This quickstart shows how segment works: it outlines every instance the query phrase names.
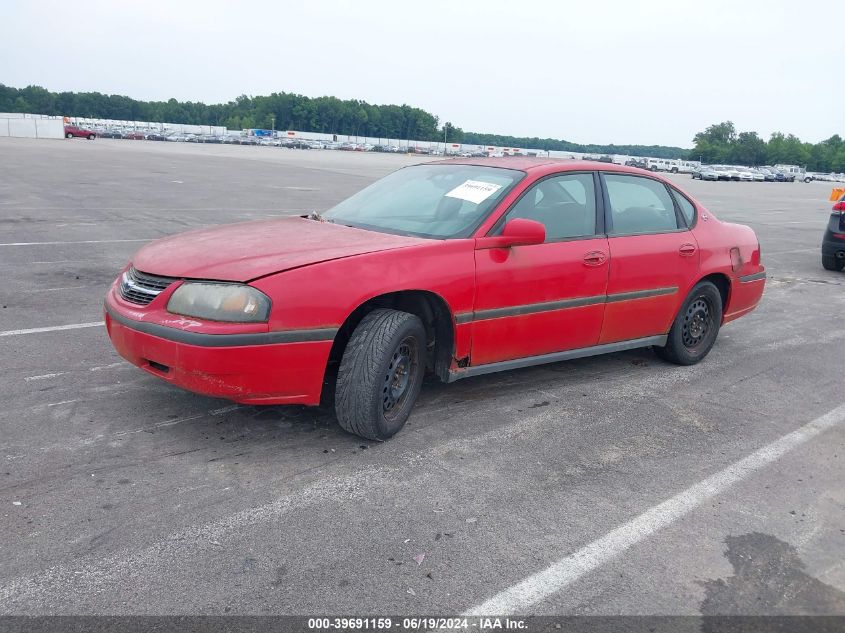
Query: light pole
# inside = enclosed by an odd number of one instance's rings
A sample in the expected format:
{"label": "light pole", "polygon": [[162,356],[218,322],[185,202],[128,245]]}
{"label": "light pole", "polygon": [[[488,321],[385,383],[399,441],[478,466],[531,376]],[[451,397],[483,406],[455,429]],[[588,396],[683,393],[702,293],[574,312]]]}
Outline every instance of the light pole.
{"label": "light pole", "polygon": [[447,132],[449,124],[450,123],[446,122],[444,124],[444,156],[446,156],[447,150]]}
{"label": "light pole", "polygon": [[275,115],[271,115],[272,136],[275,138],[275,119],[276,119]]}

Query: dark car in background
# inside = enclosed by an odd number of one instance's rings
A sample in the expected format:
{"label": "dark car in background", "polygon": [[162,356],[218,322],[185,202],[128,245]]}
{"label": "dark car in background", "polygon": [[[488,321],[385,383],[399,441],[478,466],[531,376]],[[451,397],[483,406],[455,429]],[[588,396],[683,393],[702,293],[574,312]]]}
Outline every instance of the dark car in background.
{"label": "dark car in background", "polygon": [[794,174],[782,171],[776,168],[772,168],[775,170],[776,182],[795,182],[795,176]]}
{"label": "dark car in background", "polygon": [[98,135],[93,131],[86,128],[82,128],[74,125],[64,125],[64,134],[66,138],[86,138],[89,140],[93,140]]}
{"label": "dark car in background", "polygon": [[839,201],[834,204],[827,228],[822,243],[822,265],[826,270],[841,271],[845,268],[845,195],[841,195]]}
{"label": "dark car in background", "polygon": [[772,182],[776,181],[776,177],[775,172],[772,168],[764,167],[758,167],[757,171],[764,175],[764,181],[768,182]]}

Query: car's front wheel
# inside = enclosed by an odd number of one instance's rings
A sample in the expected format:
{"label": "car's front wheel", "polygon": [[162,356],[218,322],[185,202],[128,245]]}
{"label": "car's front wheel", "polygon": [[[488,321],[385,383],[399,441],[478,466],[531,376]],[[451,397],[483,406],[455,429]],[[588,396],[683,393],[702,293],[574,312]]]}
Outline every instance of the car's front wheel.
{"label": "car's front wheel", "polygon": [[719,291],[714,284],[708,281],[703,281],[696,285],[686,299],[675,319],[669,332],[666,346],[653,348],[657,355],[667,361],[681,365],[692,365],[702,360],[712,348],[718,335],[722,317],[722,300]]}
{"label": "car's front wheel", "polygon": [[421,389],[425,368],[426,335],[424,326],[418,317],[410,313],[387,309],[377,309],[366,315],[355,329],[345,349],[339,368],[335,391],[335,411],[340,426],[349,432],[373,440],[387,440],[404,426]]}
{"label": "car's front wheel", "polygon": [[87,136],[88,140],[94,140],[95,136],[94,134],[90,134]]}

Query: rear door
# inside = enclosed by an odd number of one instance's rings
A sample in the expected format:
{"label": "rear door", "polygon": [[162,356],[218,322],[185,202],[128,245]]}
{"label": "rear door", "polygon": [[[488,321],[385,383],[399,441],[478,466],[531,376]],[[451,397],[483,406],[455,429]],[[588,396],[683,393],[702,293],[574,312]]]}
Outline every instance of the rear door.
{"label": "rear door", "polygon": [[607,301],[600,339],[601,344],[648,337],[667,333],[687,290],[696,278],[699,268],[699,255],[697,243],[671,193],[661,181],[644,176],[604,172],[601,178],[604,190],[609,249],[611,262],[607,290]]}
{"label": "rear door", "polygon": [[471,363],[478,365],[595,345],[598,341],[604,309],[604,298],[608,275],[608,243],[604,234],[600,197],[597,205],[598,175],[591,172],[552,175],[542,179],[526,190],[492,231],[492,236],[500,233],[506,221],[515,218],[526,218],[542,222],[546,228],[546,243],[508,248],[476,250],[476,297],[473,315]]}

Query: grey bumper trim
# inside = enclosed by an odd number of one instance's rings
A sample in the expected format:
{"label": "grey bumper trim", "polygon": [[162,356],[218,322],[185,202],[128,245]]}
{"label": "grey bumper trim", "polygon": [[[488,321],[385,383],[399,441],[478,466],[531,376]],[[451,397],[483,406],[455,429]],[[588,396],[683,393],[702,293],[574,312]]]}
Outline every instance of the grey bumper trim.
{"label": "grey bumper trim", "polygon": [[607,296],[607,302],[611,303],[643,298],[661,296],[674,294],[678,292],[678,287],[665,287],[661,288],[626,292],[613,294]]}
{"label": "grey bumper trim", "polygon": [[128,328],[164,339],[186,344],[204,347],[226,347],[249,346],[288,343],[322,341],[332,341],[339,328],[326,328],[239,334],[210,334],[180,330],[158,324],[132,320],[123,316],[106,306],[106,311],[113,320]]}
{"label": "grey bumper trim", "polygon": [[597,296],[573,298],[547,302],[514,306],[510,307],[494,308],[476,311],[473,316],[473,320],[482,320],[499,318],[509,316],[518,316],[522,315],[584,306],[605,303],[605,295],[599,295]]}
{"label": "grey bumper trim", "polygon": [[461,324],[476,321],[531,314],[550,311],[587,306],[605,303],[611,303],[674,294],[678,291],[677,286],[619,293],[614,294],[572,298],[540,303],[486,309],[473,312],[465,312],[456,315],[456,323]]}
{"label": "grey bumper trim", "polygon": [[764,271],[756,273],[739,277],[740,282],[745,283],[765,279],[767,278],[767,273]]}
{"label": "grey bumper trim", "polygon": [[472,312],[465,312],[461,313],[455,313],[455,320],[457,324],[461,324],[468,323],[473,321],[473,316],[474,316]]}

